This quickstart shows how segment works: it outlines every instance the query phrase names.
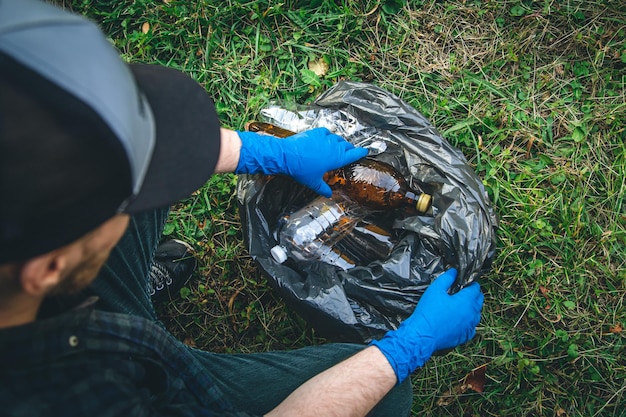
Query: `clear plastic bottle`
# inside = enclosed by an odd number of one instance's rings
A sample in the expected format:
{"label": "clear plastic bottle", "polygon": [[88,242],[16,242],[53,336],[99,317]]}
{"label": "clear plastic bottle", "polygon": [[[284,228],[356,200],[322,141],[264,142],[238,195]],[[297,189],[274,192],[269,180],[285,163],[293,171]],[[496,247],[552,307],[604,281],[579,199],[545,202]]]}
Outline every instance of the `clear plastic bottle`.
{"label": "clear plastic bottle", "polygon": [[352,203],[342,199],[331,199],[324,197],[318,197],[309,204],[289,216],[284,217],[281,221],[278,232],[278,244],[271,249],[271,255],[277,262],[282,263],[286,261],[288,257],[301,261],[312,260],[318,260],[347,270],[355,266],[356,262],[338,250],[335,246],[338,242],[351,232],[357,224],[367,213]]}

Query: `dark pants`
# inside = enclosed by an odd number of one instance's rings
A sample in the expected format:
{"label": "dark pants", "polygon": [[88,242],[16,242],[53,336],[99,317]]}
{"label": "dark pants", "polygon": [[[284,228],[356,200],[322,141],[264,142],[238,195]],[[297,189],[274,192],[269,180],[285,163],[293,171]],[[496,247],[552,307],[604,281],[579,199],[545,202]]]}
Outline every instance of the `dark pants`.
{"label": "dark pants", "polygon": [[[266,413],[282,401],[285,397],[308,379],[362,349],[362,345],[348,344],[328,344],[283,352],[271,352],[247,354],[219,354],[188,348],[199,360],[203,367],[198,371],[212,375],[224,394],[235,407],[257,414]],[[147,290],[147,278],[150,264],[159,241],[168,211],[164,209],[141,214],[132,218],[127,231],[113,251],[109,259],[89,291],[100,297],[98,308],[110,311],[135,315],[159,322]],[[374,410],[371,415],[396,417],[409,415],[412,402],[412,389],[408,379],[404,383],[392,390]]]}

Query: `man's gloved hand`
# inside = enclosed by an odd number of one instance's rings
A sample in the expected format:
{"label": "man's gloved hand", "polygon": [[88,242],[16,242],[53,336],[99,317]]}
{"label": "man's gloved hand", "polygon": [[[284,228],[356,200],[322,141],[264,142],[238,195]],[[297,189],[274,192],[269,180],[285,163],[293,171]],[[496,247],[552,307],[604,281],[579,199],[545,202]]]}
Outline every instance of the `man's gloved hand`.
{"label": "man's gloved hand", "polygon": [[412,315],[402,323],[397,330],[390,331],[380,340],[371,343],[379,348],[386,357],[395,371],[399,384],[413,372],[416,368],[424,365],[434,352],[455,347],[468,341],[475,335],[476,327],[480,320],[480,314],[484,298],[477,282],[472,284],[453,295],[448,295],[448,290],[455,280],[457,273],[455,269],[450,269],[433,281],[424,293]]}
{"label": "man's gloved hand", "polygon": [[239,161],[235,173],[240,174],[244,173],[249,174],[262,173],[268,175],[283,174],[288,175],[298,182],[327,197],[332,196],[332,191],[322,178],[325,173],[351,163],[366,156],[368,152],[366,148],[357,148],[338,135],[331,133],[327,128],[316,128],[285,138],[278,138],[253,132],[237,132],[242,142]]}

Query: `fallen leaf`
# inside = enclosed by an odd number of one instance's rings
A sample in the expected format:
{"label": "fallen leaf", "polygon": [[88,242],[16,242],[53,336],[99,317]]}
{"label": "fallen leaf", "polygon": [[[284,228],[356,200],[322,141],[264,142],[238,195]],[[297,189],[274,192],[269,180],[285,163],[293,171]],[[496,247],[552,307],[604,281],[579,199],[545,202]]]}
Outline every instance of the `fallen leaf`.
{"label": "fallen leaf", "polygon": [[144,22],[141,27],[142,33],[147,34],[149,32],[150,28],[150,24],[148,22]]}
{"label": "fallen leaf", "polygon": [[232,314],[233,314],[234,307],[234,303],[237,296],[239,295],[240,291],[241,290],[236,290],[230,298],[228,302],[228,309],[231,315]]}
{"label": "fallen leaf", "polygon": [[548,288],[542,285],[540,285],[539,288],[539,290],[541,294],[545,299],[546,301],[546,305],[544,308],[545,311],[549,311],[551,307],[550,299],[548,295],[550,291]]}
{"label": "fallen leaf", "polygon": [[556,66],[555,69],[556,74],[560,76],[564,75],[565,71],[564,70],[564,66],[561,64],[560,64]]}
{"label": "fallen leaf", "polygon": [[455,399],[469,390],[472,390],[479,393],[483,393],[486,380],[486,368],[487,364],[484,364],[467,374],[463,381],[452,388],[440,396],[437,401],[437,406],[446,406],[451,404]]}
{"label": "fallen leaf", "polygon": [[484,364],[472,371],[465,377],[464,381],[464,385],[466,385],[476,392],[481,393],[484,391],[484,387],[486,383],[486,364]]}
{"label": "fallen leaf", "polygon": [[329,65],[328,64],[323,58],[319,58],[319,59],[313,61],[309,61],[308,66],[309,70],[313,71],[317,76],[325,76],[329,69]]}
{"label": "fallen leaf", "polygon": [[529,140],[528,140],[526,152],[526,157],[528,158],[530,155],[532,147],[536,139],[534,136],[531,136]]}
{"label": "fallen leaf", "polygon": [[190,337],[188,337],[183,340],[183,343],[188,346],[193,348],[197,347],[195,340]]}
{"label": "fallen leaf", "polygon": [[566,414],[565,410],[559,407],[559,408],[555,410],[555,413],[557,417],[561,417],[566,415]]}
{"label": "fallen leaf", "polygon": [[618,334],[622,332],[623,331],[623,327],[621,323],[617,323],[616,325],[612,326],[609,327],[609,332],[614,334]]}
{"label": "fallen leaf", "polygon": [[464,384],[458,384],[450,390],[440,396],[437,402],[437,406],[445,406],[449,405],[459,396],[466,392],[470,387]]}

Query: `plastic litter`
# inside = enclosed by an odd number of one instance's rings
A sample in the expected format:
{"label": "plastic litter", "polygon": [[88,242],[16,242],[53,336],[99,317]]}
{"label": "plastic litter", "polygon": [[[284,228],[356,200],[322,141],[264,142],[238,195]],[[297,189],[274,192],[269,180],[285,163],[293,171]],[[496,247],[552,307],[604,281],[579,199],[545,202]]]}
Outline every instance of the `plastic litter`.
{"label": "plastic litter", "polygon": [[355,213],[352,207],[353,203],[343,199],[331,199],[321,196],[293,213],[282,218],[278,227],[278,240],[279,244],[271,248],[270,252],[275,260],[280,263],[285,262],[288,257],[303,261],[318,260],[347,270],[355,266],[356,262],[345,255],[336,247],[337,243],[352,232],[365,213]]}
{"label": "plastic litter", "polygon": [[446,141],[424,116],[395,95],[372,84],[342,81],[321,95],[310,107],[291,107],[281,103],[271,105],[261,111],[261,120],[295,132],[321,126],[326,127],[358,146],[368,147],[377,160],[391,165],[411,184],[417,184],[432,197],[432,214],[401,216],[391,212],[376,219],[375,226],[392,234],[386,241],[394,246],[383,261],[374,257],[347,270],[323,262],[291,260],[284,263],[277,262],[270,253],[279,242],[278,232],[281,220],[319,197],[287,177],[240,176],[238,184],[238,198],[245,242],[249,253],[267,275],[269,282],[293,309],[303,317],[322,335],[332,340],[359,342],[367,342],[398,326],[413,310],[423,292],[432,280],[450,267],[458,268],[458,276],[451,290],[455,292],[477,279],[490,268],[496,249],[497,219],[482,183],[462,153]]}

